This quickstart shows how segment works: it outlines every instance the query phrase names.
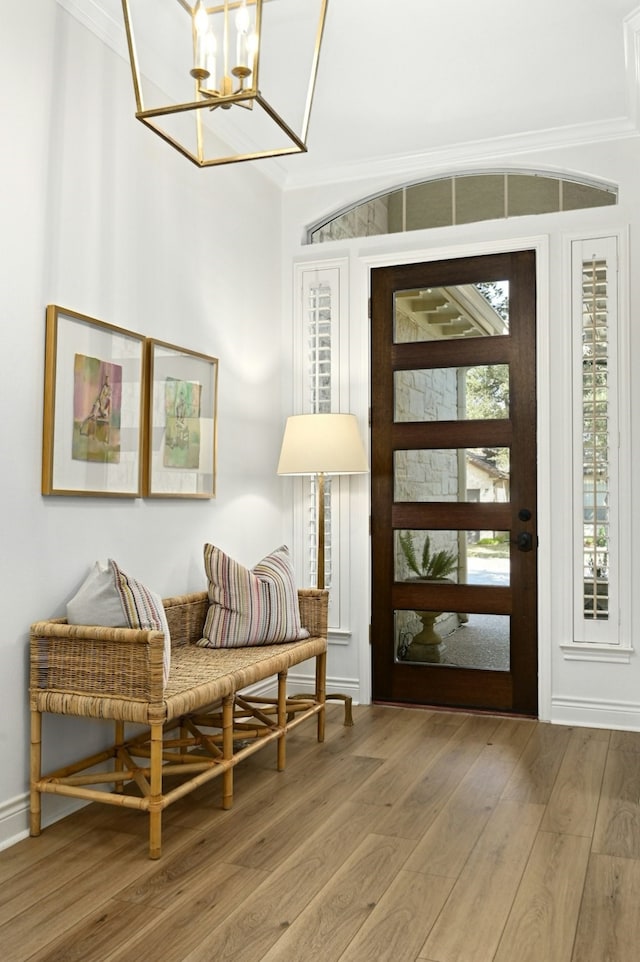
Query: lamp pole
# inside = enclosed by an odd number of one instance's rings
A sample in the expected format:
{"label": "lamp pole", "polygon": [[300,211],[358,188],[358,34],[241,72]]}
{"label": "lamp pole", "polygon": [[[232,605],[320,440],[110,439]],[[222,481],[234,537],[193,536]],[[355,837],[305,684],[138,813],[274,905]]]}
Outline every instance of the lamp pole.
{"label": "lamp pole", "polygon": [[318,528],[317,535],[317,556],[316,587],[319,589],[325,589],[325,475],[322,471],[317,474],[317,524]]}

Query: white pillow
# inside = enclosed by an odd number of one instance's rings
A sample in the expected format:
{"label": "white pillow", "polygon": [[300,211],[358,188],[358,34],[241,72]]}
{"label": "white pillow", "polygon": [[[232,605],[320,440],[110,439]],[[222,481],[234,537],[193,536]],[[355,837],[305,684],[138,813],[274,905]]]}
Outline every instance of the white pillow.
{"label": "white pillow", "polygon": [[84,625],[96,625],[108,627],[125,627],[158,630],[163,631],[165,640],[164,649],[163,676],[166,685],[170,669],[171,648],[170,633],[162,600],[157,594],[123,572],[112,558],[106,564],[96,560],[85,580],[67,606],[67,620],[69,624]]}

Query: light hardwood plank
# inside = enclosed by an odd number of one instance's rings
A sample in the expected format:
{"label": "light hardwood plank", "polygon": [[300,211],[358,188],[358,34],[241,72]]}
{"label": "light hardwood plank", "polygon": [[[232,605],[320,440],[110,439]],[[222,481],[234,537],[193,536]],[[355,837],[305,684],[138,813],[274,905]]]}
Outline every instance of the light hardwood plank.
{"label": "light hardwood plank", "polygon": [[[174,888],[174,899],[146,925],[140,921],[128,932],[126,938],[118,938],[118,916],[115,917],[110,941],[105,938],[103,953],[87,957],[86,962],[129,962],[148,959],[160,962],[181,962],[189,952],[197,948],[205,935],[223,923],[239,904],[246,904],[247,896],[258,888],[268,877],[268,873],[220,862],[209,872],[201,872],[196,877],[183,880],[180,889]],[[71,933],[74,943],[86,933],[86,946],[91,947],[90,919],[85,927]],[[122,909],[128,909],[128,904],[120,901],[116,904]],[[28,962],[49,962],[44,958],[32,960]]]}
{"label": "light hardwood plank", "polygon": [[640,858],[640,753],[632,752],[609,751],[603,782],[601,799],[595,829],[593,843],[593,851],[602,854],[632,858]]}
{"label": "light hardwood plank", "polygon": [[201,940],[197,947],[181,957],[185,962],[210,962],[214,959],[229,960],[236,962],[261,962],[264,956],[317,894],[340,870],[344,863],[376,826],[381,814],[381,809],[346,802],[337,806],[331,816],[320,822],[314,834],[272,872],[267,881],[250,892],[216,929],[201,932]]}
{"label": "light hardwood plank", "polygon": [[416,846],[406,866],[413,871],[456,878],[461,872],[501,795],[533,730],[531,723],[508,719],[501,724],[457,787]]}
{"label": "light hardwood plank", "polygon": [[514,800],[536,804],[546,804],[549,800],[554,783],[568,745],[572,729],[546,724],[539,724],[528,743],[518,765],[505,789],[503,796],[503,800]]}
{"label": "light hardwood plank", "polygon": [[517,888],[520,882],[544,812],[544,806],[501,801],[496,807],[489,821],[421,951],[420,958],[433,958],[441,962],[492,962],[498,944]]}
{"label": "light hardwood plank", "polygon": [[78,924],[66,930],[58,937],[47,943],[42,950],[29,957],[29,962],[104,962],[113,946],[126,942],[131,938],[131,933],[152,928],[158,913],[152,906],[137,906],[127,905],[113,900],[82,919]]}
{"label": "light hardwood plank", "polygon": [[578,925],[572,962],[637,962],[640,952],[640,861],[633,859],[616,858],[604,855],[592,855],[589,864],[582,908]]}
{"label": "light hardwood plank", "polygon": [[388,708],[384,725],[378,725],[373,729],[369,730],[366,737],[359,743],[358,752],[368,756],[386,759],[397,757],[397,753],[419,743],[427,735],[432,726],[433,712],[428,710]]}
{"label": "light hardwood plank", "polygon": [[[325,738],[322,743],[318,743],[314,726],[301,725],[295,732],[290,732],[287,738],[288,751],[295,746],[299,738],[303,738],[316,752],[320,747],[323,752],[331,756],[345,752],[356,752],[358,745],[370,737],[371,733],[379,729],[384,729],[390,722],[381,706],[364,706],[353,705],[352,710],[354,725],[344,726],[344,709],[341,701],[326,702]],[[369,715],[368,708],[374,708],[375,712]],[[259,751],[258,755],[265,753]]]}
{"label": "light hardwood plank", "polygon": [[[126,884],[142,874],[153,864],[147,857],[147,839],[133,843],[130,837],[111,834],[110,844],[97,844],[95,838],[92,858],[87,852],[79,853],[78,871],[71,876],[55,863],[47,873],[32,873],[29,878],[33,892],[21,892],[23,910],[15,914],[17,899],[13,897],[7,907],[11,916],[0,928],[0,944],[3,962],[25,962],[34,954],[75,927],[82,919],[97,912],[114,898]],[[147,919],[155,911],[152,905],[143,909]],[[165,845],[168,856],[176,845],[174,841]],[[142,862],[146,862],[146,869],[141,869]],[[72,861],[74,856],[70,851],[69,857]]]}
{"label": "light hardwood plank", "polygon": [[[37,914],[45,899],[70,891],[77,893],[82,890],[83,881],[98,857],[108,860],[111,855],[117,859],[132,843],[128,836],[107,831],[102,831],[73,841],[57,851],[51,864],[41,859],[36,863],[35,870],[10,879],[0,887],[0,933],[5,923],[11,923],[19,916],[29,910]],[[50,872],[49,865],[55,865],[55,872]],[[36,871],[39,863],[41,871]]]}
{"label": "light hardwood plank", "polygon": [[591,837],[593,833],[598,807],[600,792],[609,743],[608,734],[587,729],[578,729],[572,733],[551,794],[541,829],[548,832],[567,833]]}
{"label": "light hardwood plank", "polygon": [[420,838],[441,810],[475,761],[499,725],[499,721],[492,717],[479,716],[466,721],[449,739],[423,770],[416,769],[414,784],[397,798],[382,825],[383,834],[415,839]]}
{"label": "light hardwood plank", "polygon": [[410,791],[420,773],[426,772],[451,739],[454,730],[440,731],[434,736],[425,735],[418,744],[412,743],[408,745],[406,739],[398,746],[395,754],[385,760],[375,772],[355,792],[351,799],[363,803],[391,807],[396,803],[399,797]]}
{"label": "light hardwood plank", "polygon": [[74,816],[47,827],[39,837],[26,839],[0,852],[0,897],[3,885],[13,878],[18,880],[39,861],[45,866],[56,859],[57,855],[75,839],[79,843],[83,835],[87,835],[90,829]]}
{"label": "light hardwood plank", "polygon": [[260,868],[268,867],[272,869],[294,852],[309,836],[325,814],[334,812],[340,799],[351,798],[361,783],[377,770],[382,763],[379,758],[368,758],[358,755],[336,760],[334,775],[320,780],[308,778],[306,790],[298,788],[293,804],[280,808],[279,804],[281,800],[278,793],[275,797],[276,817],[264,820],[264,831],[254,835],[233,853],[233,862],[249,867]]}
{"label": "light hardwood plank", "polygon": [[610,734],[610,746],[611,750],[620,751],[631,751],[640,752],[640,732],[622,731],[612,731]]}
{"label": "light hardwood plank", "polygon": [[571,962],[576,926],[589,857],[590,839],[582,837],[539,832],[493,962],[541,962],[546,959],[555,962]]}
{"label": "light hardwood plank", "polygon": [[339,956],[340,962],[364,962],[369,959],[378,962],[414,962],[437,916],[450,892],[453,883],[451,879],[428,877],[419,873],[401,870],[343,953]]}
{"label": "light hardwood plank", "polygon": [[338,959],[357,931],[370,916],[377,903],[396,876],[409,854],[411,844],[409,840],[370,834],[346,861],[333,879],[324,887],[263,958],[263,962],[331,962]]}

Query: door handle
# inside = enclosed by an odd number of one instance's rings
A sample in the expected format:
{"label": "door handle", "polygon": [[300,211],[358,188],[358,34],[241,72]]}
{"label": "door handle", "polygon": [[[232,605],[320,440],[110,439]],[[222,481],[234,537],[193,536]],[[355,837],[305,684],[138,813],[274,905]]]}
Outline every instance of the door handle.
{"label": "door handle", "polygon": [[533,538],[530,532],[519,532],[515,542],[518,550],[525,552],[531,551],[533,547]]}

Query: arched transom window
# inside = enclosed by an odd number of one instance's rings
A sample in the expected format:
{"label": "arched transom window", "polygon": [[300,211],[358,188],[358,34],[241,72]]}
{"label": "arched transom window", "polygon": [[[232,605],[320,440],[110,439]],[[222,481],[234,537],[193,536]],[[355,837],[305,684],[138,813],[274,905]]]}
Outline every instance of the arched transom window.
{"label": "arched transom window", "polygon": [[613,205],[617,204],[617,189],[609,184],[581,181],[557,175],[532,171],[477,173],[435,178],[397,188],[364,200],[313,225],[307,230],[307,242],[313,244],[336,240],[395,233],[535,214],[550,213]]}

